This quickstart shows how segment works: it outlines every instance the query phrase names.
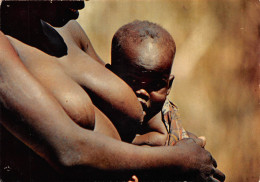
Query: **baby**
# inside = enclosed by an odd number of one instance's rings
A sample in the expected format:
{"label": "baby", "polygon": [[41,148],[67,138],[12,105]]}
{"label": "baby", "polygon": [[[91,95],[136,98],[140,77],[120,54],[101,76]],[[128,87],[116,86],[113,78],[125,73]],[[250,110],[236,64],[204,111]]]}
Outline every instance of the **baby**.
{"label": "baby", "polygon": [[136,136],[132,142],[133,144],[140,145],[158,146],[167,145],[174,145],[179,140],[190,137],[181,125],[179,118],[177,109],[175,105],[167,99],[174,77],[171,73],[171,71],[176,49],[175,43],[171,35],[159,25],[146,21],[135,21],[121,27],[115,34],[112,41],[112,56],[111,65],[105,65],[108,68],[121,78],[132,88],[142,105],[145,115],[144,120],[136,132]]}

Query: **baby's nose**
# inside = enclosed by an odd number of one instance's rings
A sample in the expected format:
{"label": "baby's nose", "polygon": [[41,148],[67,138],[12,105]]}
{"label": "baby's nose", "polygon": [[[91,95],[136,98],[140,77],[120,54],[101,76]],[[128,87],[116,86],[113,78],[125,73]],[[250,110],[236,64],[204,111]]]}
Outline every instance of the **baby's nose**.
{"label": "baby's nose", "polygon": [[147,101],[150,99],[150,96],[148,92],[144,89],[140,89],[136,91],[137,98],[138,97],[139,97]]}

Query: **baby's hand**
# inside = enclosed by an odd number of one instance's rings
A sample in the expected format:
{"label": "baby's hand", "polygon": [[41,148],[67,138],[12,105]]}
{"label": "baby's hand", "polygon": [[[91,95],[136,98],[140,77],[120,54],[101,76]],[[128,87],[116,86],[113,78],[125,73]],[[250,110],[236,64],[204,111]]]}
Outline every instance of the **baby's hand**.
{"label": "baby's hand", "polygon": [[204,148],[206,144],[206,137],[204,136],[197,137],[195,134],[188,132],[187,132],[189,136],[189,138],[192,138],[195,142],[196,143],[202,147]]}

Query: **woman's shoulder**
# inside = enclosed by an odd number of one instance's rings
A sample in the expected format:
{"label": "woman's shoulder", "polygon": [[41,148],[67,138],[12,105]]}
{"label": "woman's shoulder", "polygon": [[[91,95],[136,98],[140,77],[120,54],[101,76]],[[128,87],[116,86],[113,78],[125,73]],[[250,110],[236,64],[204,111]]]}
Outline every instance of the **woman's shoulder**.
{"label": "woman's shoulder", "polygon": [[64,32],[65,34],[65,32],[75,39],[75,40],[86,37],[87,39],[87,37],[84,30],[83,29],[79,23],[75,20],[72,20],[70,21],[64,26],[60,28],[56,28],[56,30],[60,32]]}

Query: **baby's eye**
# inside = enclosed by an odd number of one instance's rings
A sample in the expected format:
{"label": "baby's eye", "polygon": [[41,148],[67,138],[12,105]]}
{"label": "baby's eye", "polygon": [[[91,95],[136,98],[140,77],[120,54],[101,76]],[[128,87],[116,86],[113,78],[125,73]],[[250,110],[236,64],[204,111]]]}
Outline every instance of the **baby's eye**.
{"label": "baby's eye", "polygon": [[129,78],[124,78],[124,80],[127,84],[131,85],[136,84],[136,79],[128,77]]}
{"label": "baby's eye", "polygon": [[154,91],[157,91],[167,86],[167,82],[163,81],[154,81],[156,82],[152,82],[150,85],[150,89]]}
{"label": "baby's eye", "polygon": [[136,84],[136,80],[134,79],[128,79],[127,83],[130,85],[135,85]]}
{"label": "baby's eye", "polygon": [[132,79],[132,83],[135,84],[136,82],[136,80],[134,79]]}

